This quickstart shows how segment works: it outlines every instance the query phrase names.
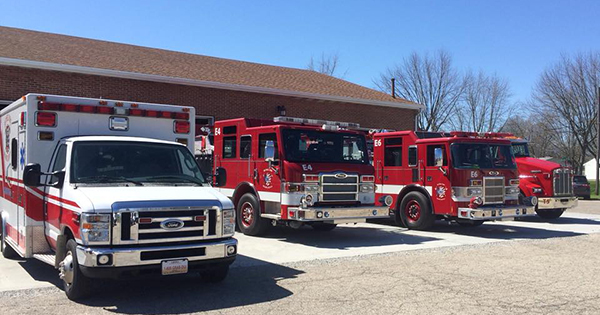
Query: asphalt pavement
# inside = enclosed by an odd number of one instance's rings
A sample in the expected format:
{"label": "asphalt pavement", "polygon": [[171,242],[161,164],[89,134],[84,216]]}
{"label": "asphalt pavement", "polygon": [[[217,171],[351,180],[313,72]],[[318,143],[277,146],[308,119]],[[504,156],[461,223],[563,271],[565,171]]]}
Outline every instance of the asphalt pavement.
{"label": "asphalt pavement", "polygon": [[439,222],[432,231],[408,231],[386,222],[341,226],[331,232],[316,232],[309,228],[297,230],[282,228],[272,229],[266,237],[260,238],[236,235],[240,242],[239,257],[226,280],[217,286],[204,283],[197,277],[180,277],[99,283],[94,297],[79,303],[69,302],[60,289],[56,271],[51,267],[35,260],[25,261],[0,259],[0,309],[3,314],[45,313],[50,314],[69,312],[92,313],[159,313],[176,314],[206,311],[230,314],[249,313],[375,313],[441,313],[445,314],[496,313],[597,313],[600,308],[600,267],[597,263],[600,259],[600,202],[582,201],[579,206],[555,221],[547,222],[536,217],[520,221],[487,222],[477,229]]}

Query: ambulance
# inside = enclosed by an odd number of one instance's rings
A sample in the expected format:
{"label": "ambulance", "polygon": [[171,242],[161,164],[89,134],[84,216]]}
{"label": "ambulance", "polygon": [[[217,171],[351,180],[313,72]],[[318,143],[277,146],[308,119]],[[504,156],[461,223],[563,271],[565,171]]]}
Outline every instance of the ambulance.
{"label": "ambulance", "polygon": [[77,299],[91,293],[92,278],[117,278],[140,275],[164,276],[199,271],[207,281],[216,282],[223,280],[237,253],[237,242],[233,237],[235,226],[235,211],[231,201],[209,185],[194,158],[194,108],[188,107],[37,94],[28,94],[0,111],[1,131],[1,184],[0,203],[1,225],[0,249],[4,257],[35,258],[54,266],[63,282],[66,295],[71,299]]}

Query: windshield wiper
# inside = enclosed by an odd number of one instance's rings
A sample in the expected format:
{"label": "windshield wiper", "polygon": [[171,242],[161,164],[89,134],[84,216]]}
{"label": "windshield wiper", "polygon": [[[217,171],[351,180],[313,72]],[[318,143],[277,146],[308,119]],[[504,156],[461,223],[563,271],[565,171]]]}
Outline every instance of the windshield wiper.
{"label": "windshield wiper", "polygon": [[119,176],[114,176],[101,175],[97,176],[93,176],[85,177],[78,178],[78,181],[81,181],[85,183],[91,183],[89,182],[96,183],[108,183],[116,181],[123,182],[127,182],[135,184],[137,186],[143,186],[142,182],[126,178],[127,177]]}
{"label": "windshield wiper", "polygon": [[202,186],[204,183],[198,180],[196,180],[189,178],[171,175],[164,175],[162,176],[153,176],[146,179],[147,180],[153,181],[170,180],[169,182],[177,183],[177,181],[182,182],[180,181],[187,182],[197,184]]}

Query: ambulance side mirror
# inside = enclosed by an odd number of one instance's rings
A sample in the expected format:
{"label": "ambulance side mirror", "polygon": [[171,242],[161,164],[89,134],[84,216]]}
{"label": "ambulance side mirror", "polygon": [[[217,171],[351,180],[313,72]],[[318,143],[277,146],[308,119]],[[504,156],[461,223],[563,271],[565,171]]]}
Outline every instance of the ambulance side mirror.
{"label": "ambulance side mirror", "polygon": [[225,168],[219,167],[216,169],[216,173],[214,176],[215,182],[214,182],[216,187],[220,187],[225,186],[227,179],[227,172]]}
{"label": "ambulance side mirror", "polygon": [[31,164],[26,165],[23,172],[23,182],[25,186],[30,187],[37,187],[42,186],[41,181],[41,168],[40,164],[35,163],[31,163]]}

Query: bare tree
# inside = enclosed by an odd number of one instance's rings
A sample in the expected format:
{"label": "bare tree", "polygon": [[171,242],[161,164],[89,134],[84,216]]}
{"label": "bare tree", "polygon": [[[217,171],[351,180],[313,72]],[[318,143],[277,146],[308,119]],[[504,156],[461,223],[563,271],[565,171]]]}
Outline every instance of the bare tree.
{"label": "bare tree", "polygon": [[480,71],[477,75],[470,72],[464,77],[464,91],[456,110],[457,113],[452,120],[451,125],[457,130],[480,132],[490,132],[497,131],[502,128],[512,113],[513,107],[510,101],[510,88],[507,81],[495,75],[489,76]]}
{"label": "bare tree", "polygon": [[312,55],[307,66],[307,69],[331,76],[342,78],[347,74],[347,69],[343,74],[339,74],[339,54],[337,53],[328,54],[322,53],[320,59],[316,60],[316,62]]}
{"label": "bare tree", "polygon": [[422,56],[414,52],[400,64],[388,69],[385,73],[381,74],[379,79],[374,82],[379,89],[389,93],[391,89],[391,79],[396,78],[395,94],[405,99],[421,104],[426,107],[419,115],[417,119],[417,127],[421,130],[438,131],[450,122],[451,116],[456,114],[455,110],[464,89],[463,77],[453,68],[451,56],[446,52],[441,50],[430,56],[428,53]]}
{"label": "bare tree", "polygon": [[540,77],[533,94],[536,113],[541,116],[555,116],[554,120],[549,123],[554,127],[553,132],[560,133],[558,137],[566,147],[562,154],[571,155],[577,153],[574,165],[579,171],[589,155],[597,158],[596,141],[598,134],[596,122],[597,108],[595,101],[598,97],[596,88],[599,84],[600,74],[600,53],[595,53],[579,54],[572,57],[563,55],[558,63],[545,70]]}

